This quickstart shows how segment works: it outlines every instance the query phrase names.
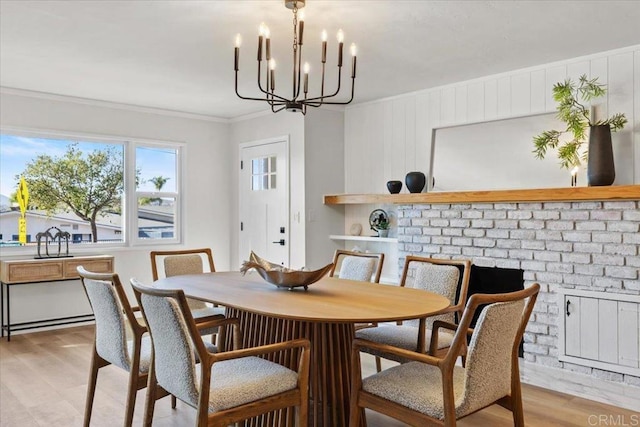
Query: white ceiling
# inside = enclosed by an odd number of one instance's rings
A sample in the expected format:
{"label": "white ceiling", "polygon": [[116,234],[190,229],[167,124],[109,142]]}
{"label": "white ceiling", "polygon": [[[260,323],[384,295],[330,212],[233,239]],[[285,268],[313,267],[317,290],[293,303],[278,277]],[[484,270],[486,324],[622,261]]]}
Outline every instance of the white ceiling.
{"label": "white ceiling", "polygon": [[[233,45],[236,32],[242,34],[240,89],[244,95],[255,96],[257,28],[263,20],[272,30],[273,54],[278,60],[276,81],[288,97],[290,90],[292,12],[284,7],[282,0],[136,1],[24,1],[0,0],[0,86],[228,118],[265,110],[265,103],[239,100],[234,94]],[[640,1],[456,1],[308,0],[305,10],[305,58],[311,65],[311,91],[317,90],[321,29],[326,28],[330,35],[327,89],[335,88],[336,43],[333,35],[341,27],[345,33],[345,47],[355,41],[358,46],[358,71],[355,102],[362,102],[440,85],[617,48],[640,44]],[[346,73],[342,86],[348,85],[350,58],[345,48]]]}

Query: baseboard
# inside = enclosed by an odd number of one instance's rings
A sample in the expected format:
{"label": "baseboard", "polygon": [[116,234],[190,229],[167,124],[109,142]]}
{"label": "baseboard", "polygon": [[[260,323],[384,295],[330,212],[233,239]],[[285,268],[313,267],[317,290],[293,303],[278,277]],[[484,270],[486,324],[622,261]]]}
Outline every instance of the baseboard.
{"label": "baseboard", "polygon": [[622,383],[607,381],[583,374],[561,369],[544,366],[520,360],[521,380],[525,383],[595,401],[631,410],[638,410],[638,402],[640,402],[640,388]]}

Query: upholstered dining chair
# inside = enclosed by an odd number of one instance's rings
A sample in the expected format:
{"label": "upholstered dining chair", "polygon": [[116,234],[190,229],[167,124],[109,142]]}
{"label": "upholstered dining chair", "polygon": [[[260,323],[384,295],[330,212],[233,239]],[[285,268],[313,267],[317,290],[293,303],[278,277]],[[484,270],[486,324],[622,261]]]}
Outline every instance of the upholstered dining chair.
{"label": "upholstered dining chair", "polygon": [[[179,275],[196,274],[207,272],[215,272],[215,267],[212,252],[210,248],[202,248],[202,249],[151,251],[150,253],[153,281],[157,280],[161,277],[170,277]],[[193,316],[198,321],[217,316],[224,316],[225,312],[224,307],[214,306],[212,307],[201,301],[188,298],[187,300]],[[203,329],[200,333],[207,335],[216,333],[215,327],[211,329]]]}
{"label": "upholstered dining chair", "polygon": [[341,250],[335,250],[333,261],[333,267],[329,273],[329,277],[335,277],[338,271],[337,277],[342,279],[362,281],[372,281],[375,283],[379,283],[384,260],[384,253],[370,253]]}
{"label": "upholstered dining chair", "polygon": [[[216,354],[208,351],[198,331],[186,299],[182,290],[161,290],[145,286],[135,279],[130,280],[150,331],[153,345],[153,358],[149,376],[144,425],[151,427],[155,402],[156,384],[182,401],[197,410],[196,426],[224,426],[271,411],[291,407],[298,407],[298,424],[306,427],[308,412],[309,340],[300,339],[246,349],[239,349],[239,324],[237,319],[224,319],[233,325],[234,349]],[[278,360],[294,360],[297,353],[297,372],[263,357],[278,353]],[[200,361],[199,370],[196,366],[196,357]]]}
{"label": "upholstered dining chair", "polygon": [[[440,319],[454,324],[456,312],[460,317],[464,309],[469,284],[471,265],[470,260],[450,260],[413,256],[407,256],[405,262],[399,286],[404,286],[423,289],[443,295],[451,301],[451,305],[447,312],[433,317],[427,318],[425,322],[425,333],[424,337],[419,337],[419,319],[400,322],[396,325],[384,324],[374,328],[361,329],[356,331],[356,338],[365,339],[371,341],[422,353],[426,353],[426,344],[430,342],[433,322]],[[444,354],[453,340],[453,334],[444,330],[438,340],[438,354]],[[405,361],[392,354],[384,355],[375,352],[377,372],[381,371],[380,356],[399,362]],[[409,277],[409,271],[413,271],[413,278]]]}
{"label": "upholstered dining chair", "polygon": [[88,427],[90,423],[98,373],[99,369],[112,364],[129,372],[129,377],[124,426],[131,426],[133,418],[137,390],[144,388],[147,384],[147,377],[151,361],[151,344],[150,337],[145,326],[139,322],[134,313],[138,309],[131,307],[119,278],[117,274],[107,273],[97,273],[89,272],[80,265],[77,269],[95,316],[95,337],[92,355],[83,426]]}
{"label": "upholstered dining chair", "polygon": [[[537,283],[521,291],[499,294],[473,294],[469,300],[459,325],[441,321],[435,322],[429,349],[437,349],[438,329],[443,328],[455,331],[454,340],[443,358],[358,339],[354,340],[352,350],[352,388],[349,426],[358,427],[365,408],[385,414],[413,426],[456,426],[456,420],[496,403],[512,411],[515,426],[524,427],[524,420],[518,359],[518,348],[535,303],[540,287]],[[359,354],[367,348],[387,354],[392,353],[408,362],[385,370],[362,380]],[[474,329],[469,328],[474,312],[485,303]],[[464,367],[456,365],[456,360],[464,351],[468,356]],[[467,348],[467,336],[471,339]]]}

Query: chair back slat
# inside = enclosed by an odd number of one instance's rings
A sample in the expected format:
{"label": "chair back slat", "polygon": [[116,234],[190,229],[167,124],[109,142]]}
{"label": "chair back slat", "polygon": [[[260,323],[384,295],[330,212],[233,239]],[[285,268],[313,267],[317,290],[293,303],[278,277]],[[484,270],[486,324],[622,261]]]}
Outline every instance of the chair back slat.
{"label": "chair back slat", "polygon": [[114,288],[112,282],[107,281],[82,278],[83,284],[94,313],[95,318],[96,338],[96,350],[99,356],[107,361],[128,371],[130,367],[129,357],[126,342],[126,331],[122,305]]}
{"label": "chair back slat", "polygon": [[198,393],[196,383],[195,359],[192,341],[188,332],[185,320],[175,299],[142,293],[139,297],[153,341],[155,372],[159,385],[176,397],[192,405],[197,407]]}

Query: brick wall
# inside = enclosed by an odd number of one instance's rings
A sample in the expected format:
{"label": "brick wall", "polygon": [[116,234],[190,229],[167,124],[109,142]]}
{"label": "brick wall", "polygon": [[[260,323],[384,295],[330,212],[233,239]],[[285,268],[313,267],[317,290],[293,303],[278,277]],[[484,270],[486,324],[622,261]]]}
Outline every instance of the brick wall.
{"label": "brick wall", "polygon": [[640,294],[640,201],[606,202],[498,203],[403,205],[397,206],[399,263],[403,265],[405,256],[410,254],[442,258],[471,259],[474,264],[481,266],[524,269],[525,286],[535,282],[541,283],[541,291],[524,337],[525,359],[531,362],[592,375],[599,378],[640,386],[640,378],[558,361],[558,341],[559,309],[556,291],[559,287],[578,288],[592,291]]}

